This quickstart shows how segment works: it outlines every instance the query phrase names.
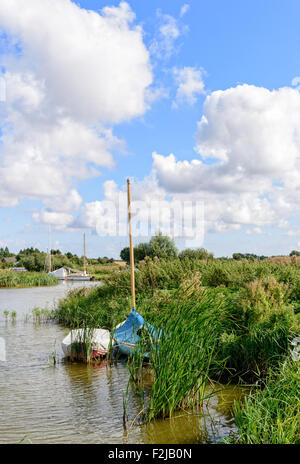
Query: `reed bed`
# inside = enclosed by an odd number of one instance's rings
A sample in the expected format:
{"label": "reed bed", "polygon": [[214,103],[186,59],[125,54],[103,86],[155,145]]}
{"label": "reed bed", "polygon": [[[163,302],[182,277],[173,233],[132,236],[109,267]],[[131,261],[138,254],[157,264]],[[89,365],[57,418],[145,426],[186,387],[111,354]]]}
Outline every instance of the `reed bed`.
{"label": "reed bed", "polygon": [[[273,435],[258,428],[265,442],[276,442],[274,436],[278,433],[278,440],[297,441],[299,418],[290,408],[283,410],[293,425],[288,438],[283,438],[282,425],[283,409],[278,402],[272,403],[271,399],[274,392],[279,395],[279,390],[275,390],[275,374],[282,368],[289,353],[291,340],[300,334],[300,269],[297,262],[211,260],[207,262],[189,259],[155,260],[146,260],[138,264],[138,270],[135,274],[137,294],[137,309],[146,321],[161,331],[160,343],[151,343],[151,333],[141,337],[139,348],[127,362],[131,379],[124,397],[124,407],[129,404],[127,396],[134,391],[141,401],[141,417],[148,421],[158,417],[164,418],[173,415],[179,408],[201,407],[206,394],[207,384],[216,381],[257,385],[248,402],[239,412],[236,405],[236,419],[240,432],[240,442],[262,442],[253,434],[253,438],[245,438],[255,409],[263,417],[263,408],[281,414],[279,421],[273,423]],[[55,312],[56,320],[70,328],[91,327],[101,327],[114,331],[115,326],[126,318],[131,309],[130,286],[130,272],[122,271],[108,275],[104,286],[91,289],[86,293],[81,290],[71,292],[58,306]],[[289,376],[297,368],[293,365],[286,368],[277,378],[284,391],[299,407],[299,394]],[[145,351],[149,356],[148,364],[144,362]]]}
{"label": "reed bed", "polygon": [[55,276],[46,274],[47,273],[29,272],[19,273],[12,271],[0,270],[0,288],[32,287],[37,286],[46,286],[57,285],[58,281]]}
{"label": "reed bed", "polygon": [[[207,396],[207,386],[211,376],[217,375],[223,367],[224,360],[216,360],[218,337],[221,331],[219,318],[222,302],[213,301],[211,296],[204,293],[197,305],[186,302],[171,304],[172,317],[167,319],[158,317],[155,322],[159,328],[159,342],[153,342],[154,336],[141,337],[140,345],[138,349],[133,355],[128,364],[134,389],[138,392],[143,401],[142,407],[147,421],[160,417],[165,418],[171,416],[175,411],[196,406],[202,406],[202,402]],[[149,366],[147,370],[143,369],[143,364],[145,352],[149,354]],[[145,375],[148,383],[148,391],[145,397]],[[149,375],[151,379],[151,386],[149,389]],[[214,311],[210,310],[213,305]]]}

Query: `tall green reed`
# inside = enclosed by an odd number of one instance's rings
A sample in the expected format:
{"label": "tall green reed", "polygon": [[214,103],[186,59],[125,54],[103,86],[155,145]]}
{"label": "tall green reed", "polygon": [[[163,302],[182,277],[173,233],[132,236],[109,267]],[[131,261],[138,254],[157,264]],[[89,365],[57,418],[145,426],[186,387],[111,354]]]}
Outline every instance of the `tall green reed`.
{"label": "tall green reed", "polygon": [[[159,342],[150,343],[142,337],[138,347],[129,361],[128,365],[130,372],[131,381],[142,399],[146,420],[150,421],[154,418],[160,417],[164,418],[172,415],[178,408],[188,408],[201,403],[207,395],[206,388],[211,376],[222,368],[224,360],[216,360],[214,357],[217,347],[218,336],[220,332],[219,311],[222,305],[222,300],[217,300],[203,291],[200,301],[196,304],[184,300],[171,304],[169,308],[169,319],[157,317],[155,321],[156,327],[160,329]],[[146,350],[148,350],[149,360],[149,365],[147,370],[143,364]],[[145,388],[145,374],[151,378],[151,385]]]}
{"label": "tall green reed", "polygon": [[58,281],[55,276],[44,273],[32,272],[25,272],[19,273],[12,271],[0,271],[0,288],[26,287],[57,285]]}

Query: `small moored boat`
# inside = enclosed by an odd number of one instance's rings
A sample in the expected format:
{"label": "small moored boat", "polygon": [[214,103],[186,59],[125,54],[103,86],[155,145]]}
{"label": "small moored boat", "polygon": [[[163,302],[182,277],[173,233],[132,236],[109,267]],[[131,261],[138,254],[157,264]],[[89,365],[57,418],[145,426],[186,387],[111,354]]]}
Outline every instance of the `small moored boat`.
{"label": "small moored boat", "polygon": [[71,358],[77,358],[84,359],[87,357],[94,359],[106,356],[109,347],[110,341],[110,331],[103,329],[75,329],[70,332],[64,339],[62,342],[62,349],[66,357]]}
{"label": "small moored boat", "polygon": [[[145,335],[147,335],[147,341],[150,343],[157,343],[159,335],[155,328],[148,323],[146,323],[143,317],[133,308],[131,312],[123,323],[119,324],[115,330],[113,338],[115,343],[118,347],[121,353],[125,355],[131,355],[136,349],[143,333],[145,339],[146,339]],[[143,356],[148,357],[148,353],[146,351]]]}

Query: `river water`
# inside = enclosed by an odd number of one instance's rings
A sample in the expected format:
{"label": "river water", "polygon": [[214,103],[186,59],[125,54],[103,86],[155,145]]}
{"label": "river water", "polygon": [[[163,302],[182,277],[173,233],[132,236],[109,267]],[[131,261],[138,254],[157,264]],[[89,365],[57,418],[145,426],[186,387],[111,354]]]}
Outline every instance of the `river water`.
{"label": "river water", "polygon": [[[89,365],[69,363],[64,360],[60,342],[69,331],[52,322],[36,322],[29,316],[35,307],[52,309],[57,301],[65,295],[71,287],[96,285],[93,283],[70,283],[61,283],[54,287],[43,287],[20,289],[0,289],[0,443],[17,443],[22,440],[26,443],[99,443],[118,444],[122,443],[185,444],[215,442],[235,429],[231,411],[232,402],[242,394],[241,389],[221,386],[220,390],[203,410],[197,413],[180,412],[174,418],[167,420],[157,420],[148,425],[138,423],[139,404],[138,399],[131,395],[127,407],[130,415],[126,430],[123,426],[123,398],[128,382],[128,373],[125,360],[109,366],[105,361],[100,365]],[[17,313],[16,318],[11,318],[12,310]],[[10,311],[8,316],[4,316],[4,311]],[[56,365],[52,362],[55,353]]]}

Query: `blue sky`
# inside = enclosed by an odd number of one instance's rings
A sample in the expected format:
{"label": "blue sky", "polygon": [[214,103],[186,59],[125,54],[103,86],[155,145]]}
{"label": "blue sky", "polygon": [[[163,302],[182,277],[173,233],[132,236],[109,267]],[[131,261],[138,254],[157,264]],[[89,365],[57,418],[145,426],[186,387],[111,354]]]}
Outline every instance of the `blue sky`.
{"label": "blue sky", "polygon": [[[300,117],[300,96],[296,77],[300,75],[299,49],[300,37],[300,3],[296,0],[270,0],[150,1],[107,1],[27,0],[26,5],[20,0],[2,0],[0,8],[0,62],[6,86],[6,99],[0,103],[1,131],[0,160],[0,218],[1,222],[0,243],[14,251],[34,245],[45,250],[48,245],[48,223],[52,229],[52,246],[78,253],[82,253],[82,233],[87,231],[88,255],[118,257],[120,249],[127,244],[127,236],[103,236],[99,231],[110,213],[104,210],[104,202],[123,195],[127,176],[133,179],[132,197],[149,205],[153,199],[170,202],[196,201],[204,203],[204,240],[198,243],[219,256],[229,256],[234,252],[249,252],[268,255],[285,254],[300,247],[299,200],[300,183],[299,170],[300,139],[298,124]],[[180,249],[186,245],[181,237],[175,239]],[[148,237],[135,237],[136,242]],[[85,14],[93,9],[96,15]]]}

